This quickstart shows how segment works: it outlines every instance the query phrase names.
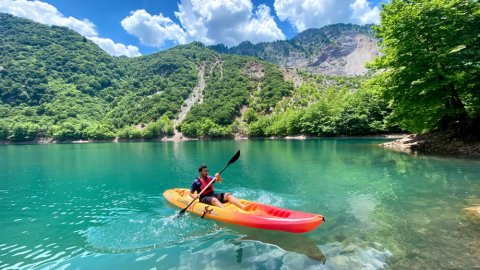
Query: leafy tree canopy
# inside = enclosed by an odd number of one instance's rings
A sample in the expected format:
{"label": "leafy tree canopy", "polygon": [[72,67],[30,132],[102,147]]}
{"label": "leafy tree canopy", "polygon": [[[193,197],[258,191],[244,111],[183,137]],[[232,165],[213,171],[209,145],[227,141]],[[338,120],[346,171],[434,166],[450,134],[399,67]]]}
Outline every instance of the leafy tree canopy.
{"label": "leafy tree canopy", "polygon": [[480,120],[480,36],[477,31],[480,27],[480,2],[473,0],[421,0],[415,1],[393,0],[388,4],[384,5],[381,14],[381,24],[374,28],[377,36],[381,41],[382,54],[370,66],[379,71],[370,82],[370,87],[379,90],[390,103],[393,112],[392,119],[408,130],[415,132],[425,132],[440,128],[454,128],[460,131],[469,131],[476,128],[479,132]]}

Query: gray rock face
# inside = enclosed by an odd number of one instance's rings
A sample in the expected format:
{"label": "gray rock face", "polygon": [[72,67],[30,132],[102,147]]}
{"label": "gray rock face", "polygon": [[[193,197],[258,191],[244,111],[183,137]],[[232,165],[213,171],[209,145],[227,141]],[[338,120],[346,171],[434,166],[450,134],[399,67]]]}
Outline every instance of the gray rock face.
{"label": "gray rock face", "polygon": [[302,65],[293,65],[290,67],[303,68],[309,72],[317,74],[336,75],[352,76],[365,74],[367,70],[364,64],[373,60],[378,54],[378,48],[376,40],[363,34],[354,34],[352,35],[344,36],[340,42],[340,46],[336,47],[330,46],[318,56],[312,58],[306,66]]}
{"label": "gray rock face", "polygon": [[350,24],[336,24],[323,27],[319,29],[309,29],[302,32],[293,38],[289,40],[269,42],[254,44],[248,41],[242,43],[235,47],[229,48],[222,45],[211,46],[210,48],[222,53],[226,53],[253,56],[272,62],[282,67],[289,68],[299,68],[315,74],[350,76],[361,75],[366,73],[365,63],[374,59],[379,53],[377,41],[373,36],[371,25],[362,26]]}

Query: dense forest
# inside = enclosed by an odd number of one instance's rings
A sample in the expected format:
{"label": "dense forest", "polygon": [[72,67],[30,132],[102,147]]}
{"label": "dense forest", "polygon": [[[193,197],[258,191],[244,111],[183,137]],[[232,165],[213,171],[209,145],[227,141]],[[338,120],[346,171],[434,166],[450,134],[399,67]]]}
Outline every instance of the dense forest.
{"label": "dense forest", "polygon": [[[373,26],[383,54],[369,65],[375,71],[363,76],[352,77],[313,75],[301,70],[284,70],[272,63],[252,56],[261,56],[254,52],[249,56],[219,53],[228,49],[217,46],[213,50],[197,42],[145,56],[131,58],[110,56],[89,40],[67,28],[39,24],[31,21],[0,13],[0,140],[13,142],[46,139],[60,141],[80,140],[152,139],[174,134],[176,130],[190,137],[231,137],[238,135],[254,137],[295,135],[332,136],[377,134],[401,131],[422,132],[450,128],[465,133],[478,134],[480,114],[479,75],[479,37],[474,30],[480,23],[477,1],[433,1],[431,5],[413,4],[395,0],[383,7],[380,26]],[[352,25],[333,25],[320,31],[311,30],[282,45],[311,54],[319,51],[314,45],[334,33]],[[287,73],[294,73],[298,82],[286,78]],[[265,48],[260,44],[249,48]]]}

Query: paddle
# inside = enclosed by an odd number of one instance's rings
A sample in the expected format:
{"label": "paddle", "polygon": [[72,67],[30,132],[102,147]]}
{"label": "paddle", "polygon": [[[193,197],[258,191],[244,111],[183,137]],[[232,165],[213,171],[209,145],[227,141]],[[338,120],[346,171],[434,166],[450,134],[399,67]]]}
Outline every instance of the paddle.
{"label": "paddle", "polygon": [[[228,163],[219,173],[220,174],[231,164],[238,160],[238,159],[240,155],[240,150],[238,150],[236,154],[232,157]],[[188,207],[197,199],[193,199],[185,208],[181,210],[177,216],[177,218],[183,215]],[[202,193],[213,183],[214,179],[212,179],[203,190],[200,191],[197,198],[199,198]]]}

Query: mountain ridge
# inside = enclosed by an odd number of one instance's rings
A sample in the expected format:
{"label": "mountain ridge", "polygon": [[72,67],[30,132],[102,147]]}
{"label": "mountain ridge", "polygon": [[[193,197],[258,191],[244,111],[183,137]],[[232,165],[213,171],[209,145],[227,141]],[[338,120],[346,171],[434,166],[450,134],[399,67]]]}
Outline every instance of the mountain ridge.
{"label": "mountain ridge", "polygon": [[333,24],[319,28],[312,28],[299,33],[294,37],[288,40],[281,40],[270,42],[264,42],[253,44],[249,41],[245,41],[236,46],[228,48],[222,44],[213,45],[208,47],[218,52],[222,53],[252,56],[274,63],[282,67],[289,68],[298,68],[314,74],[318,74],[338,76],[353,76],[366,74],[367,70],[364,65],[378,55],[379,52],[376,40],[373,35],[372,25],[337,24]]}

